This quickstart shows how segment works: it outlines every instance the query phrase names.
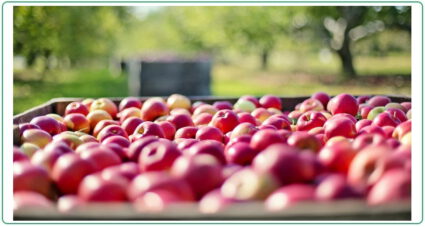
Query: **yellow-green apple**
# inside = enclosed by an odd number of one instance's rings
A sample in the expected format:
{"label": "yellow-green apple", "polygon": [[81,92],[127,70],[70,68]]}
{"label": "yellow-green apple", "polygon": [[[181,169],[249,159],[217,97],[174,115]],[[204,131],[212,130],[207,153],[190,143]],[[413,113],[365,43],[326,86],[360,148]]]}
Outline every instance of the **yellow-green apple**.
{"label": "yellow-green apple", "polygon": [[327,118],[321,113],[317,111],[310,111],[303,114],[298,118],[297,123],[297,130],[300,131],[307,131],[317,127],[322,127],[325,123],[327,120]]}
{"label": "yellow-green apple", "polygon": [[252,102],[257,108],[261,107],[261,105],[256,97],[249,95],[245,95],[243,96],[242,96],[238,99],[241,100],[246,100]]}
{"label": "yellow-green apple", "polygon": [[351,115],[356,116],[358,112],[359,106],[359,105],[356,99],[352,95],[344,93],[342,93],[332,98],[329,102],[326,109],[334,115],[338,113],[347,113]]}
{"label": "yellow-green apple", "polygon": [[372,187],[367,196],[367,200],[368,204],[373,205],[383,204],[391,202],[394,202],[405,199],[409,199],[411,196],[411,176],[410,172],[403,169],[393,169],[386,172],[376,184]]}
{"label": "yellow-green apple", "polygon": [[29,123],[23,123],[18,125],[20,136],[21,138],[22,136],[22,135],[25,130],[32,129],[39,129],[41,128],[37,126],[37,125]]}
{"label": "yellow-green apple", "polygon": [[291,184],[282,187],[278,189],[268,196],[265,202],[265,206],[267,210],[275,212],[285,209],[297,203],[305,201],[310,201],[315,199],[315,188],[313,185],[305,184]]}
{"label": "yellow-green apple", "polygon": [[72,102],[68,104],[65,109],[65,115],[67,115],[73,113],[79,113],[85,115],[83,116],[87,116],[89,112],[89,110],[85,105],[80,102]]}
{"label": "yellow-green apple", "polygon": [[284,137],[277,132],[277,130],[267,129],[257,131],[253,136],[250,142],[251,149],[252,148],[257,151],[261,151],[268,147],[269,146],[276,143],[283,143],[284,141]]}
{"label": "yellow-green apple", "polygon": [[140,99],[135,97],[126,97],[120,101],[119,108],[119,112],[121,112],[125,109],[134,107],[133,108],[141,109],[142,105],[142,103]]}
{"label": "yellow-green apple", "polygon": [[47,116],[39,116],[34,118],[29,122],[32,124],[36,125],[41,129],[45,131],[51,135],[55,135],[63,131],[62,129],[63,129],[60,123],[55,119],[51,117]]}
{"label": "yellow-green apple", "polygon": [[246,100],[240,99],[234,104],[233,108],[236,110],[239,110],[245,112],[251,112],[256,109],[256,105],[250,101]]}
{"label": "yellow-green apple", "polygon": [[98,123],[99,122],[103,120],[112,120],[112,119],[111,115],[107,112],[103,110],[93,110],[95,111],[90,111],[88,115],[87,116],[88,121],[89,119],[90,124],[90,128],[95,129],[95,127]]}
{"label": "yellow-green apple", "polygon": [[282,102],[280,98],[276,96],[272,95],[265,95],[261,97],[259,101],[260,105],[264,108],[275,108],[281,110],[282,110]]}
{"label": "yellow-green apple", "polygon": [[169,96],[167,100],[167,104],[170,109],[181,108],[188,109],[188,111],[191,107],[191,102],[189,98],[185,96],[178,94],[173,94]]}
{"label": "yellow-green apple", "polygon": [[70,148],[74,150],[84,142],[75,134],[64,132],[63,133],[56,135],[53,137],[53,141],[56,142],[63,142],[67,144]]}
{"label": "yellow-green apple", "polygon": [[412,116],[411,110],[408,110],[406,114],[406,116],[409,120],[413,117]]}
{"label": "yellow-green apple", "polygon": [[33,164],[29,162],[14,162],[13,165],[13,192],[24,191],[31,191],[39,193],[47,197],[51,197],[52,191],[51,183],[49,175],[47,171],[43,168],[39,166]]}
{"label": "yellow-green apple", "polygon": [[29,158],[30,158],[37,152],[41,150],[42,149],[38,146],[32,143],[24,143],[20,146],[20,150]]}
{"label": "yellow-green apple", "polygon": [[42,148],[48,144],[52,139],[51,135],[45,131],[41,129],[28,129],[24,131],[22,135],[21,140],[24,143],[31,143],[41,148]]}
{"label": "yellow-green apple", "polygon": [[107,98],[99,98],[92,102],[90,108],[90,112],[92,112],[96,110],[103,110],[107,112],[112,118],[115,118],[118,112],[118,109],[115,103],[109,99]]}

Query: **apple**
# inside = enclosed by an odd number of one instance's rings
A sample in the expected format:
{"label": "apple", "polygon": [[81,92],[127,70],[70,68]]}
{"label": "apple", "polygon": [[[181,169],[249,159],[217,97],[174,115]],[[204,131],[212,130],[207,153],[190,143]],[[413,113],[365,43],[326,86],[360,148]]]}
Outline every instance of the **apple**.
{"label": "apple", "polygon": [[243,169],[245,167],[237,164],[233,164],[231,163],[224,166],[223,166],[222,170],[222,174],[225,180],[231,176],[235,173]]}
{"label": "apple", "polygon": [[170,169],[173,163],[182,153],[177,149],[177,145],[172,142],[166,140],[162,141],[153,142],[144,147],[140,153],[138,162],[140,167],[141,171],[145,172],[148,171],[155,171],[166,170]]}
{"label": "apple", "polygon": [[13,194],[13,209],[14,211],[18,210],[31,209],[44,210],[49,210],[53,211],[54,210],[54,206],[52,201],[51,201],[41,194],[31,191],[18,191]]}
{"label": "apple", "polygon": [[125,130],[128,135],[130,135],[134,134],[135,129],[142,123],[144,122],[143,120],[137,117],[130,117],[128,118],[122,122],[121,127]]}
{"label": "apple", "polygon": [[367,196],[367,200],[368,204],[373,205],[383,204],[400,200],[405,199],[409,199],[411,196],[411,173],[403,169],[393,169],[386,172],[382,177],[371,189]]}
{"label": "apple", "polygon": [[220,189],[215,189],[205,194],[199,202],[199,209],[201,213],[210,214],[216,213],[218,212],[222,212],[231,205],[236,203],[240,203],[241,201],[235,199],[227,198],[223,196]]}
{"label": "apple", "polygon": [[59,134],[54,136],[53,139],[54,142],[63,142],[67,144],[70,148],[74,150],[84,142],[75,134],[75,133],[67,131],[68,132],[63,132]]}
{"label": "apple", "polygon": [[20,148],[21,151],[30,159],[31,159],[33,155],[37,152],[41,150],[41,148],[34,144],[30,143],[23,143]]}
{"label": "apple", "polygon": [[129,139],[122,136],[117,135],[113,135],[108,137],[102,141],[102,144],[106,145],[109,144],[116,144],[120,146],[125,148],[129,147],[131,143],[130,143]]}
{"label": "apple", "polygon": [[224,133],[231,131],[239,124],[238,117],[232,110],[221,110],[214,114],[214,115],[209,125],[217,128],[223,132]]}
{"label": "apple", "polygon": [[[369,114],[374,108],[368,105],[362,105],[364,106],[359,106],[359,113],[362,119],[368,119]],[[374,107],[376,108],[380,108],[378,109],[379,111],[377,112],[381,111],[381,108],[380,107]],[[372,117],[374,115],[371,115],[371,119]]]}
{"label": "apple", "polygon": [[379,134],[383,136],[385,136],[385,132],[384,131],[381,127],[374,125],[368,125],[370,126],[366,126],[359,130],[358,135],[370,133],[375,134]]}
{"label": "apple", "polygon": [[110,166],[118,165],[121,164],[121,158],[112,150],[108,147],[104,145],[100,145],[102,146],[92,148],[87,150],[85,150],[80,153],[80,157],[85,160],[87,160],[94,164],[95,170],[99,171]]}
{"label": "apple", "polygon": [[104,128],[108,126],[113,125],[119,126],[121,124],[117,121],[113,120],[100,120],[93,129],[92,131],[92,135],[95,137],[98,137],[98,135]]}
{"label": "apple", "polygon": [[190,116],[192,115],[190,111],[190,110],[182,108],[177,108],[170,110],[170,115],[173,115],[182,114]]}
{"label": "apple", "polygon": [[257,119],[250,114],[251,113],[241,112],[243,113],[238,113],[238,118],[240,123],[244,123],[245,122],[250,123],[256,126],[257,125],[260,123],[256,120]]}
{"label": "apple", "polygon": [[198,130],[198,128],[193,126],[186,126],[188,127],[183,127],[177,130],[175,134],[175,138],[177,139],[182,138],[195,138]]}
{"label": "apple", "polygon": [[407,145],[411,146],[411,139],[412,141],[411,136],[411,132],[409,132],[405,134],[401,139],[400,141],[402,143],[400,144]]}
{"label": "apple", "polygon": [[343,117],[338,117],[340,118],[335,118],[331,120],[328,120],[324,125],[324,132],[326,140],[336,136],[343,136],[349,138],[353,138],[355,137],[357,133],[356,132],[355,123],[351,120],[349,118]]}
{"label": "apple", "polygon": [[312,164],[304,161],[299,155],[300,151],[298,148],[289,146],[284,144],[273,144],[258,154],[253,160],[252,165],[253,169],[263,174],[265,173],[269,173],[276,177],[282,185],[304,182],[311,180],[314,176],[314,168]]}
{"label": "apple", "polygon": [[260,105],[264,108],[275,108],[281,110],[282,108],[282,102],[280,98],[276,96],[272,95],[265,95],[261,97],[259,101]]}
{"label": "apple", "polygon": [[271,116],[272,116],[272,112],[271,114],[267,109],[263,108],[258,108],[254,110],[251,113],[251,115],[259,121],[262,122],[264,121]]}
{"label": "apple", "polygon": [[83,100],[80,102],[84,105],[90,110],[91,104],[96,100],[92,98],[87,98]]}
{"label": "apple", "polygon": [[83,135],[79,137],[80,139],[83,143],[92,142],[98,142],[96,138],[90,135]]}
{"label": "apple", "polygon": [[191,138],[178,138],[180,139],[175,139],[174,141],[177,145],[178,149],[184,153],[186,149],[190,148],[190,147],[198,142],[199,142],[199,140]]}
{"label": "apple", "polygon": [[219,142],[223,142],[223,138],[224,136],[222,131],[215,127],[211,126],[205,126],[200,128],[196,131],[196,133],[195,138],[199,140],[214,140]]}
{"label": "apple", "polygon": [[167,208],[172,205],[181,204],[189,201],[184,201],[180,196],[175,193],[166,190],[159,189],[155,190],[151,190],[138,197],[133,203],[133,206],[136,211],[144,213],[163,212]]}
{"label": "apple", "polygon": [[384,143],[386,141],[385,137],[380,134],[374,133],[375,134],[369,133],[364,133],[355,138],[352,144],[353,148],[358,151],[361,150],[366,147],[372,145],[376,145]]}
{"label": "apple", "polygon": [[54,165],[58,158],[64,154],[68,153],[72,153],[73,151],[69,146],[62,142],[57,142],[55,143],[51,143],[47,145],[44,149],[37,152],[32,156],[31,161],[34,165],[40,166],[44,168],[48,171],[49,175],[51,173]]}
{"label": "apple", "polygon": [[406,116],[405,112],[402,111],[402,110],[394,108],[389,108],[384,112],[387,112],[396,118],[401,122],[404,122],[408,120],[407,116]]}
{"label": "apple", "polygon": [[13,192],[24,191],[31,191],[39,193],[47,197],[51,197],[52,190],[51,183],[48,172],[43,168],[39,166],[33,164],[29,162],[14,162],[13,165]]}
{"label": "apple", "polygon": [[241,123],[234,128],[233,131],[229,132],[231,133],[230,138],[231,139],[244,135],[252,135],[259,130],[253,124],[245,122],[246,123]]}
{"label": "apple", "polygon": [[97,140],[101,142],[102,142],[109,137],[114,136],[121,136],[125,138],[128,138],[128,136],[124,129],[117,125],[108,125],[101,130],[97,136]]}
{"label": "apple", "polygon": [[324,132],[324,128],[322,127],[317,127],[310,129],[308,132],[308,134],[315,135],[322,134],[323,136]]}
{"label": "apple", "polygon": [[372,124],[372,121],[367,119],[362,119],[358,121],[355,125],[356,131],[359,132],[362,130],[360,129],[364,129],[363,128]]}
{"label": "apple", "polygon": [[174,115],[168,116],[166,120],[170,122],[174,125],[177,130],[183,127],[190,126],[194,126],[194,124],[190,116],[189,116],[185,114],[178,114]]}
{"label": "apple", "polygon": [[382,128],[384,132],[385,137],[388,138],[392,138],[393,133],[395,129],[395,127],[391,126],[383,126]]}
{"label": "apple", "polygon": [[125,148],[115,143],[109,143],[102,145],[108,148],[114,152],[119,157],[122,162],[124,162],[128,160],[127,151],[128,148]]}
{"label": "apple", "polygon": [[303,114],[298,118],[297,123],[297,130],[300,131],[307,131],[317,127],[322,127],[325,123],[327,120],[327,119],[322,113],[315,111],[310,111]]}
{"label": "apple", "polygon": [[140,153],[144,147],[153,142],[158,141],[158,137],[154,136],[146,136],[134,142],[129,146],[127,155],[130,160],[134,162],[137,162],[139,158]]}
{"label": "apple", "polygon": [[237,142],[228,147],[226,147],[225,152],[225,156],[228,163],[232,163],[244,166],[246,165],[250,165],[252,161],[257,154],[258,152],[253,149],[249,146],[249,143],[243,142]]}
{"label": "apple", "polygon": [[218,111],[218,109],[211,105],[207,104],[202,104],[202,105],[196,108],[193,112],[193,116],[196,116],[202,113],[208,113],[212,115],[215,115]]}
{"label": "apple", "polygon": [[309,98],[309,99],[304,100],[299,107],[299,111],[302,113],[308,112],[309,111],[320,111],[324,110],[324,107],[322,103],[318,100],[313,98]]}
{"label": "apple", "polygon": [[118,113],[117,116],[119,118],[119,122],[124,122],[127,118],[134,117],[140,117],[141,113],[141,110],[135,107],[129,107]]}
{"label": "apple", "polygon": [[118,109],[115,103],[109,99],[107,98],[99,98],[92,102],[90,108],[90,112],[92,112],[96,110],[103,110],[107,112],[112,118],[115,118],[117,114],[118,110]]}
{"label": "apple", "polygon": [[370,96],[364,95],[360,96],[358,96],[357,99],[358,103],[361,104],[366,103],[370,98]]}
{"label": "apple", "polygon": [[93,202],[120,202],[127,201],[127,195],[126,191],[127,185],[127,181],[123,181],[122,178],[109,179],[109,180],[102,178],[100,174],[92,174],[85,177],[80,184],[78,190],[78,197],[84,201]]}
{"label": "apple", "polygon": [[200,114],[199,114],[193,117],[193,121],[196,126],[202,125],[206,125],[210,123],[213,117],[213,115],[209,113],[202,113]]}
{"label": "apple", "polygon": [[251,149],[252,148],[257,151],[261,151],[268,147],[269,146],[276,143],[281,143],[284,141],[284,137],[277,132],[276,130],[268,129],[258,130],[253,136],[250,142]]}
{"label": "apple", "polygon": [[263,122],[262,125],[271,125],[275,127],[277,128],[275,129],[290,129],[291,127],[291,123],[289,119],[280,117],[275,115],[274,115],[270,117]]}
{"label": "apple", "polygon": [[65,109],[65,115],[72,114],[70,113],[75,113],[84,114],[82,115],[87,116],[89,112],[89,110],[85,105],[80,102],[72,102],[68,104]]}
{"label": "apple", "polygon": [[409,120],[399,124],[394,130],[392,137],[397,139],[400,140],[401,140],[402,137],[408,133],[411,132],[412,124],[411,120]]}
{"label": "apple", "polygon": [[51,135],[55,135],[61,132],[62,132],[62,127],[60,123],[58,121],[51,117],[45,116],[39,116],[34,118],[29,122],[32,124],[36,125],[41,129],[45,131]]}
{"label": "apple", "polygon": [[237,172],[232,175],[227,179],[225,181],[221,187],[221,193],[223,197],[241,201],[254,200],[262,200],[268,197],[273,191],[279,187],[279,183],[271,174],[267,173],[260,173],[251,168],[247,167]]}
{"label": "apple", "polygon": [[19,124],[18,128],[19,128],[20,137],[22,137],[23,132],[29,129],[39,129],[41,128],[37,126],[37,125],[29,123],[21,123],[23,124]]}
{"label": "apple", "polygon": [[171,123],[167,121],[164,121],[157,124],[161,127],[161,128],[164,133],[164,138],[168,139],[169,140],[173,140],[176,132],[176,127]]}
{"label": "apple", "polygon": [[305,184],[291,184],[282,187],[278,189],[268,196],[265,202],[266,209],[269,211],[277,211],[285,209],[299,202],[306,201],[310,201],[315,199],[315,187],[311,185]]}
{"label": "apple", "polygon": [[349,114],[345,113],[340,113],[336,114],[332,116],[327,120],[330,121],[334,119],[343,117],[348,119],[352,121],[355,125],[357,123],[357,119],[353,116]]}
{"label": "apple", "polygon": [[249,95],[243,95],[245,96],[241,96],[238,100],[246,100],[252,102],[257,108],[261,107],[261,105],[256,97]]}
{"label": "apple", "polygon": [[127,162],[119,165],[113,166],[108,167],[101,171],[101,177],[107,180],[112,180],[118,177],[119,178],[124,178],[130,181],[134,179],[140,172],[138,164],[134,162]]}
{"label": "apple", "polygon": [[140,99],[135,97],[126,97],[120,101],[119,108],[119,112],[121,112],[125,109],[135,107],[133,108],[141,109],[142,105],[142,103]]}
{"label": "apple", "polygon": [[371,98],[366,102],[373,107],[375,107],[382,106],[382,107],[391,102],[390,98],[389,98],[385,96],[375,96]]}
{"label": "apple", "polygon": [[405,108],[406,111],[405,111],[407,114],[407,111],[411,110],[411,102],[401,102],[403,103],[399,103]]}
{"label": "apple", "polygon": [[412,118],[412,114],[410,109],[408,112],[407,110],[406,117],[410,120]]}
{"label": "apple", "polygon": [[306,149],[310,150],[314,152],[318,152],[321,149],[322,145],[319,139],[312,135],[306,132],[299,131],[293,133],[288,137],[287,141],[288,145],[296,147],[302,149]]}
{"label": "apple", "polygon": [[401,121],[395,116],[387,112],[383,112],[379,114],[373,119],[373,120],[372,124],[380,127],[387,126],[391,126],[396,127],[397,125],[401,123]]}
{"label": "apple", "polygon": [[226,148],[230,147],[231,146],[236,143],[242,142],[247,143],[249,144],[251,140],[252,136],[248,134],[244,134],[246,135],[241,135],[241,136],[230,139],[228,143],[226,144]]}
{"label": "apple", "polygon": [[75,195],[64,195],[60,197],[59,198],[57,202],[57,207],[60,213],[70,213],[78,210],[85,206],[85,202],[77,196]]}
{"label": "apple", "polygon": [[362,191],[358,191],[351,187],[348,183],[346,178],[343,174],[339,173],[331,173],[324,176],[321,180],[316,189],[315,198],[320,201],[329,201],[339,199],[358,198],[363,195]]}
{"label": "apple", "polygon": [[407,112],[407,109],[402,105],[399,103],[391,102],[385,105],[386,110],[387,109],[398,109],[404,112],[404,113]]}
{"label": "apple", "polygon": [[146,100],[141,109],[141,119],[145,121],[152,121],[159,117],[163,116],[168,114],[169,110],[169,109],[165,103],[161,101],[150,98],[151,99]]}
{"label": "apple", "polygon": [[233,107],[235,110],[239,110],[245,112],[251,112],[256,109],[256,105],[250,101],[248,100],[239,99],[234,105]]}
{"label": "apple", "polygon": [[204,195],[210,191],[220,186],[224,179],[222,173],[222,168],[221,164],[215,157],[208,154],[201,154],[194,156],[183,156],[177,159],[173,165],[171,170],[171,174],[179,179],[186,181],[191,187],[194,193],[196,198],[199,199]]}
{"label": "apple", "polygon": [[357,152],[352,146],[351,142],[345,139],[343,140],[339,140],[331,143],[328,141],[326,145],[321,149],[318,155],[319,160],[325,167],[331,171],[336,172],[343,173],[347,173],[351,163]]}
{"label": "apple", "polygon": [[330,101],[330,97],[327,93],[323,92],[318,92],[314,93],[311,97],[311,98],[316,99],[320,101],[322,103],[323,107],[326,107],[329,101]]}
{"label": "apple", "polygon": [[89,121],[83,114],[77,113],[71,113],[67,115],[66,115],[64,119],[66,125],[68,129],[69,129],[72,131],[79,131],[87,133],[91,132],[90,131],[90,125]]}
{"label": "apple", "polygon": [[181,108],[188,109],[188,111],[191,107],[191,103],[190,99],[185,96],[178,94],[173,94],[169,96],[167,100],[167,104],[170,109]]}
{"label": "apple", "polygon": [[342,93],[332,98],[329,102],[327,107],[328,111],[332,113],[334,115],[338,113],[347,113],[351,115],[356,116],[358,112],[359,106],[359,105],[356,99],[351,95],[344,93]]}
{"label": "apple", "polygon": [[230,110],[234,108],[233,107],[232,103],[231,103],[228,101],[215,101],[213,104],[214,107],[219,110],[228,109]]}
{"label": "apple", "polygon": [[224,153],[224,145],[221,143],[214,140],[205,140],[197,142],[188,149],[186,154],[189,156],[193,156],[203,154],[209,154],[213,156],[222,164],[226,164],[226,159]]}
{"label": "apple", "polygon": [[28,129],[24,131],[22,135],[21,140],[24,143],[31,143],[41,148],[45,147],[52,139],[51,135],[45,131],[41,129]]}
{"label": "apple", "polygon": [[19,147],[15,147],[14,145],[13,152],[13,162],[28,161],[29,161],[29,160],[28,156],[24,153],[22,151]]}
{"label": "apple", "polygon": [[128,188],[127,193],[129,200],[133,201],[147,192],[155,190],[165,190],[174,193],[184,200],[187,201],[194,201],[195,197],[193,192],[189,184],[185,181],[171,176],[168,172],[162,171],[153,171],[151,172],[141,173],[132,180]]}
{"label": "apple", "polygon": [[163,131],[161,127],[156,123],[146,121],[142,123],[135,129],[133,135],[139,135],[141,139],[141,137],[152,136],[156,136],[160,138],[164,138],[165,136]]}
{"label": "apple", "polygon": [[99,109],[99,110],[90,111],[88,115],[87,116],[88,121],[89,119],[90,124],[90,128],[95,129],[95,127],[100,121],[105,120],[112,120],[112,116],[107,112]]}

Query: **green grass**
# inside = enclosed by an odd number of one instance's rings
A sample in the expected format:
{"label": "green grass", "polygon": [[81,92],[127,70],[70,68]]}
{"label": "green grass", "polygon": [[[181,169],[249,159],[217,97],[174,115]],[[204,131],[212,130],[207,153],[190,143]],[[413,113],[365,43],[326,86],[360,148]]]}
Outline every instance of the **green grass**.
{"label": "green grass", "polygon": [[[379,77],[361,76],[354,80],[342,83],[338,82],[338,62],[333,59],[329,62],[323,63],[313,56],[304,56],[303,60],[292,57],[290,61],[280,62],[283,58],[274,57],[269,70],[265,71],[259,70],[257,58],[247,58],[242,62],[229,65],[215,64],[212,73],[212,91],[215,96],[240,96],[246,94],[261,95],[270,93],[283,96],[308,95],[318,91],[323,91],[333,94],[345,92],[353,94],[386,94],[411,95],[410,80],[404,78],[410,74],[410,57],[406,56],[372,57],[360,57],[356,59],[356,65],[359,73],[367,75],[379,75]],[[62,97],[121,97],[128,96],[127,77],[123,75],[116,75],[105,69],[92,68],[90,69],[77,69],[52,71],[42,77],[31,71],[15,72],[14,89],[14,114],[20,113],[30,108],[45,102],[53,98]],[[404,75],[395,78],[394,75]]]}

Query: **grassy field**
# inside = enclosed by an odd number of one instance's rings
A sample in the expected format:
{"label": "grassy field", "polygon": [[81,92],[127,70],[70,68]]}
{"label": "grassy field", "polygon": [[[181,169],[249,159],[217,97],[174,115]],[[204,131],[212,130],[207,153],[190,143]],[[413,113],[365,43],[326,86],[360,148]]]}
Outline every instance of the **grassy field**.
{"label": "grassy field", "polygon": [[[333,94],[345,92],[356,94],[387,94],[410,95],[411,91],[410,78],[410,56],[391,56],[383,58],[371,57],[365,57],[357,58],[355,63],[361,77],[345,82],[338,82],[338,65],[335,58],[325,63],[317,61],[314,57],[292,57],[290,61],[283,61],[279,59],[289,59],[285,56],[280,57],[274,57],[267,71],[259,70],[256,58],[248,58],[242,62],[227,64],[215,64],[212,74],[212,91],[215,96],[238,96],[246,94],[261,95],[269,93],[279,95],[308,95],[317,91],[323,91]],[[79,69],[56,71],[52,71],[42,77],[30,71],[15,72],[14,81],[14,115],[56,97],[111,97],[128,96],[127,85],[127,78],[123,75],[117,75],[106,69]]]}

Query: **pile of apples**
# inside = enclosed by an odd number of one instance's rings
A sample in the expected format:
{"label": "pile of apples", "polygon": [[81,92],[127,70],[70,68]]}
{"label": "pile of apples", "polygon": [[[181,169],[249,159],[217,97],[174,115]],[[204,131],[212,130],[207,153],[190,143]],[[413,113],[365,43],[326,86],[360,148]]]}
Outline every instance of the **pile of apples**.
{"label": "pile of apples", "polygon": [[14,210],[28,207],[45,208],[56,208],[61,212],[73,211],[94,202],[130,202],[137,211],[161,211],[172,205],[183,203],[196,203],[202,213],[213,213],[222,211],[232,204],[261,201],[268,211],[279,211],[299,202],[312,201],[318,202],[345,199],[362,199],[370,205],[377,205],[411,198],[411,102],[395,103],[385,96],[365,96],[355,97],[349,94],[340,94],[332,98],[327,93],[319,92],[297,105],[294,110],[287,110],[279,97],[267,94],[259,99],[252,96],[242,96],[234,104],[227,101],[219,101],[209,104],[200,101],[192,103],[190,99],[176,93],[167,98],[153,97],[143,101],[133,97],[124,98],[118,105],[106,98],[84,100],[67,105],[64,115],[50,114],[33,118],[30,122],[19,125],[21,146],[13,149],[13,176]]}

